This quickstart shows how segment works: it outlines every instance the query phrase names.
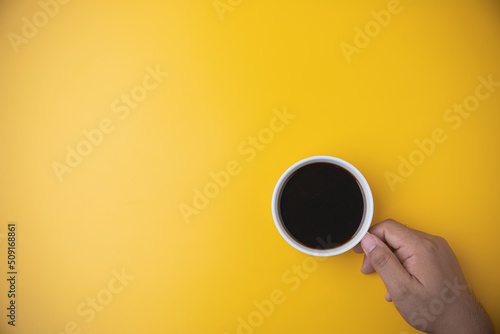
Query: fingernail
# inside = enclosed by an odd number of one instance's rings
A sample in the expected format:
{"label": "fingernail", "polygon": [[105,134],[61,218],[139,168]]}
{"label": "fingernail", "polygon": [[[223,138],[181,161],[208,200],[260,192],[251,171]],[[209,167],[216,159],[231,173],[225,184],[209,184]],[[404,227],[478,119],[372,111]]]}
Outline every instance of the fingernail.
{"label": "fingernail", "polygon": [[376,246],[376,242],[375,238],[370,235],[367,235],[362,239],[361,244],[363,250],[366,254],[370,253],[375,247]]}

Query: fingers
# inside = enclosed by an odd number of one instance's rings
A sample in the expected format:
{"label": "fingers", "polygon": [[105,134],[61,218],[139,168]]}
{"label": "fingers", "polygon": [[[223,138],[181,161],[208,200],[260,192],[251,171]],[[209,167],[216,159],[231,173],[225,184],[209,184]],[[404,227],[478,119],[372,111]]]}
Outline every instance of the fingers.
{"label": "fingers", "polygon": [[[361,242],[361,245],[371,266],[375,269],[383,281],[391,296],[398,296],[403,290],[408,288],[413,283],[410,275],[403,266],[395,255],[384,242],[383,242],[374,234],[364,236]],[[368,267],[365,264],[365,269]]]}
{"label": "fingers", "polygon": [[378,237],[382,241],[391,247],[395,251],[398,258],[403,262],[415,253],[415,249],[421,248],[421,236],[416,233],[418,232],[392,219],[388,219],[371,227],[370,232]]}
{"label": "fingers", "polygon": [[[407,227],[392,219],[387,219],[370,227],[369,232],[377,235],[381,240],[390,244],[392,243],[391,247],[396,248],[401,245],[401,241],[399,240],[402,236],[404,240],[406,235],[409,233],[416,233],[421,231],[413,230]],[[364,252],[359,242],[353,249],[354,252],[360,254]]]}
{"label": "fingers", "polygon": [[365,254],[363,261],[361,269],[361,272],[364,274],[370,274],[374,272],[375,272],[375,270],[368,259],[366,255]]}
{"label": "fingers", "polygon": [[358,243],[353,249],[354,252],[358,254],[364,253],[362,247],[361,248],[361,243]]}
{"label": "fingers", "polygon": [[[422,232],[411,229],[391,219],[389,219],[370,227],[370,233],[378,237],[378,239],[382,244],[387,243],[386,248],[389,249],[389,247],[393,249],[395,255],[392,259],[396,258],[399,262],[403,264],[404,268],[409,274],[416,275],[412,268],[404,264],[405,261],[423,247],[422,238],[429,235]],[[371,261],[365,256],[361,268],[361,272],[365,274],[373,273],[376,269]],[[364,252],[361,242],[353,248],[354,252],[359,253]]]}
{"label": "fingers", "polygon": [[390,291],[387,291],[385,297],[385,298],[387,302],[391,302],[393,301],[391,296],[389,292]]}
{"label": "fingers", "polygon": [[[408,240],[406,239],[412,239],[411,241],[415,242],[417,238],[415,238],[416,234],[421,231],[413,230],[403,225],[396,221],[391,219],[388,219],[374,225],[369,229],[369,233],[372,233],[376,235],[383,241],[390,245],[394,249],[396,250],[402,247]],[[364,253],[360,243],[358,243],[353,249],[354,252],[359,254]]]}

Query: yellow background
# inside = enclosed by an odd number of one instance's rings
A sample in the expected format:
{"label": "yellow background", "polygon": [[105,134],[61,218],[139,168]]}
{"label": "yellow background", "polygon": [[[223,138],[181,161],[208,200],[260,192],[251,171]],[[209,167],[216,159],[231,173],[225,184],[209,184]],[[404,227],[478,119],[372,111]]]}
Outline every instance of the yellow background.
{"label": "yellow background", "polygon": [[[281,173],[298,160],[321,153],[350,161],[364,174],[372,188],[375,204],[374,223],[391,217],[414,228],[444,236],[455,250],[473,290],[500,328],[500,270],[498,258],[500,182],[499,88],[455,131],[442,118],[446,110],[473,93],[480,75],[500,81],[500,3],[492,0],[437,1],[401,1],[402,10],[349,64],[338,46],[342,42],[353,44],[356,26],[361,28],[373,19],[369,11],[387,9],[387,1],[278,1],[244,0],[220,19],[211,1],[72,1],[59,7],[59,12],[15,53],[7,34],[21,32],[24,16],[29,19],[41,9],[37,1],[3,1],[0,5],[0,220],[2,273],[7,271],[5,234],[9,220],[18,223],[18,315],[16,328],[6,326],[6,285],[1,283],[1,333],[61,333],[68,322],[75,321],[83,333],[237,333],[238,317],[246,318],[256,309],[253,302],[268,298],[274,289],[282,290],[286,299],[254,333],[415,333],[401,318],[391,303],[384,302],[385,288],[377,275],[364,276],[359,271],[363,257],[352,252],[323,261],[295,291],[281,276],[308,257],[290,246],[278,235],[269,210],[273,188]],[[384,178],[385,171],[397,172],[399,155],[406,157],[417,148],[413,140],[426,138],[435,127],[444,129],[449,138],[393,192]],[[81,131],[93,129],[106,117],[117,127],[60,183],[52,168],[53,161],[64,162],[67,144],[74,147],[84,138]],[[179,211],[180,203],[191,204],[195,188],[201,189],[211,180],[209,172],[222,170],[231,159],[240,162],[242,172],[187,224]],[[157,66],[170,74],[124,121],[111,111],[110,103],[142,82],[147,66]],[[274,109],[284,110],[297,116],[250,163],[237,151],[240,144],[269,125]],[[76,311],[77,306],[107,287],[114,274],[123,269],[135,277],[89,324]]]}

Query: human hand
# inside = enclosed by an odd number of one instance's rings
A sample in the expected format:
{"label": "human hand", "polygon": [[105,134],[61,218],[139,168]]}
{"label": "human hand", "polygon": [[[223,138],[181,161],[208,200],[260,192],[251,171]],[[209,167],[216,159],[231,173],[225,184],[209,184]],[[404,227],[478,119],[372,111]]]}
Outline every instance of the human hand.
{"label": "human hand", "polygon": [[354,249],[356,253],[366,253],[361,269],[362,273],[369,274],[376,271],[383,281],[387,289],[386,300],[393,303],[401,315],[412,327],[428,333],[443,334],[451,333],[456,334],[488,334],[493,333],[493,329],[486,313],[476,300],[468,286],[457,259],[445,239],[409,228],[393,220],[386,220],[371,227],[370,231]]}

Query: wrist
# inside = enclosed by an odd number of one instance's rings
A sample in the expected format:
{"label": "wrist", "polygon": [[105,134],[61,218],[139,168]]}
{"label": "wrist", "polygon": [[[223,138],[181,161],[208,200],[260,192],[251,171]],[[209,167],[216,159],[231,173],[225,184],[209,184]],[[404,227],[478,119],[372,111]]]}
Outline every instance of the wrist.
{"label": "wrist", "polygon": [[487,314],[480,304],[479,304],[470,290],[468,289],[467,293],[465,294],[460,302],[453,305],[435,321],[433,325],[427,333],[430,334],[494,334],[493,328],[490,320]]}

